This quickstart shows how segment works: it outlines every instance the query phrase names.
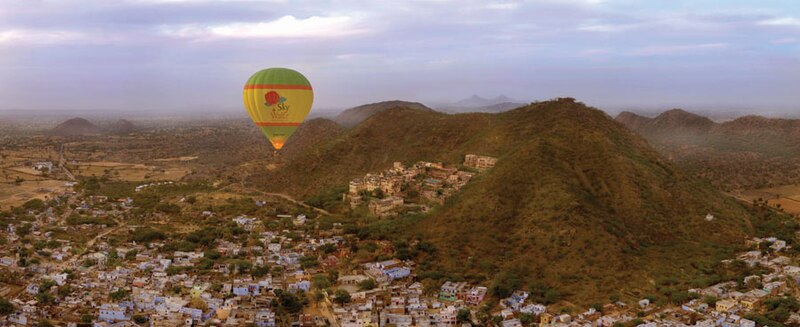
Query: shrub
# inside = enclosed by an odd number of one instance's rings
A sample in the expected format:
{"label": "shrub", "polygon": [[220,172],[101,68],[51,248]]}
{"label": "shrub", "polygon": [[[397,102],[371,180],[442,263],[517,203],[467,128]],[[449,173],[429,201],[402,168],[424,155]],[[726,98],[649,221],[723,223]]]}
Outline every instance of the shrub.
{"label": "shrub", "polygon": [[334,302],[335,302],[341,305],[349,303],[352,300],[350,295],[347,291],[339,289],[340,290],[336,290],[334,298]]}
{"label": "shrub", "polygon": [[13,304],[5,298],[0,297],[0,316],[3,316],[8,315],[14,312],[15,308]]}
{"label": "shrub", "polygon": [[376,281],[370,278],[362,281],[358,283],[358,288],[363,291],[370,290],[374,289],[377,285]]}
{"label": "shrub", "polygon": [[521,281],[517,275],[510,272],[504,272],[496,276],[490,287],[490,291],[492,295],[498,298],[505,298],[510,296],[515,290],[519,289],[521,285]]}

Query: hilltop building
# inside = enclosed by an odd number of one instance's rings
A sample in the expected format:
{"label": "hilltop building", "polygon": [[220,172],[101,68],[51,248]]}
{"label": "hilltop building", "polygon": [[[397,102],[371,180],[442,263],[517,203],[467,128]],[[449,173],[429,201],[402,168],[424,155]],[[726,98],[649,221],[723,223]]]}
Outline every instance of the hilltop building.
{"label": "hilltop building", "polygon": [[494,167],[497,161],[497,158],[472,154],[466,154],[464,162],[464,166],[476,169],[480,171],[486,170]]}

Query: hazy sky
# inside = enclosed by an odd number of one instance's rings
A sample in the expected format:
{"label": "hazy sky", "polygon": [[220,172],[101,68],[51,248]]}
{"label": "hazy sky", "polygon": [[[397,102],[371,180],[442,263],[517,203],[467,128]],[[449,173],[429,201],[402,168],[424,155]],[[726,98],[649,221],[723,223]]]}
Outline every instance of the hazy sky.
{"label": "hazy sky", "polygon": [[343,1],[125,0],[119,1],[1,0],[0,13],[0,109],[242,110],[241,89],[246,79],[258,69],[275,66],[291,67],[304,73],[311,81],[316,93],[315,108],[342,108],[374,101],[401,99],[431,102],[456,100],[475,94],[488,97],[503,94],[522,100],[569,96],[606,109],[671,106],[706,108],[800,111],[800,0],[662,0],[640,1],[629,0],[453,1]]}

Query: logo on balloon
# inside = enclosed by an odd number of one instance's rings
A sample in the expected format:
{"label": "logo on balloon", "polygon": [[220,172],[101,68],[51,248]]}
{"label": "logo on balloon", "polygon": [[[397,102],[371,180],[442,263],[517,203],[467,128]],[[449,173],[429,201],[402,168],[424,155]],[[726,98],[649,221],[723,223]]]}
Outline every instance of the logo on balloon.
{"label": "logo on balloon", "polygon": [[286,98],[281,96],[275,91],[270,91],[264,94],[265,101],[265,105],[271,110],[271,115],[273,119],[288,119],[288,112],[290,107],[285,102]]}

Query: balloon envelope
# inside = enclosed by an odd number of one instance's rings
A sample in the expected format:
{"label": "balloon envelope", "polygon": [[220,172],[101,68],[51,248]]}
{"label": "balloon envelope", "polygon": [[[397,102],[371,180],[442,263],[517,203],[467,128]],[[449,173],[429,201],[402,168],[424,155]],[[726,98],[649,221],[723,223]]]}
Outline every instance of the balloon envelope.
{"label": "balloon envelope", "polygon": [[275,148],[279,150],[309,113],[313,102],[313,90],[308,80],[299,72],[285,68],[268,68],[255,73],[248,80],[244,87],[243,94],[244,105],[250,117],[270,141]]}

